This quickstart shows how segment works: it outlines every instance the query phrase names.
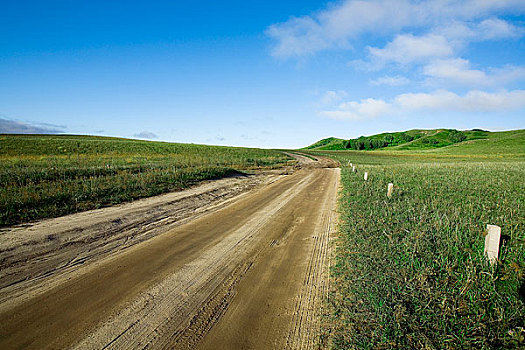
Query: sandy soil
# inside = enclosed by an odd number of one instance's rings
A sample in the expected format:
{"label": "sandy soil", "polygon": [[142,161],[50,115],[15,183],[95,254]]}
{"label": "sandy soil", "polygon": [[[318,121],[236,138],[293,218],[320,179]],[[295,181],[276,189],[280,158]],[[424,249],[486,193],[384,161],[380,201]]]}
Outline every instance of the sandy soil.
{"label": "sandy soil", "polygon": [[313,348],[319,327],[320,302],[326,290],[330,233],[332,229],[339,172],[333,163],[325,159],[317,161],[296,155],[303,167],[291,175],[269,174],[225,179],[207,183],[187,191],[173,193],[128,204],[41,222],[30,226],[0,231],[0,349],[78,348],[82,349],[187,348],[262,349],[285,348]]}
{"label": "sandy soil", "polygon": [[55,279],[63,279],[65,274],[77,273],[79,269],[101,259],[165,232],[174,227],[216,209],[252,189],[266,185],[278,180],[291,170],[285,169],[274,172],[269,172],[248,176],[237,176],[203,183],[191,189],[140,200],[130,203],[75,214],[30,224],[0,229],[0,311],[40,292],[54,284]]}

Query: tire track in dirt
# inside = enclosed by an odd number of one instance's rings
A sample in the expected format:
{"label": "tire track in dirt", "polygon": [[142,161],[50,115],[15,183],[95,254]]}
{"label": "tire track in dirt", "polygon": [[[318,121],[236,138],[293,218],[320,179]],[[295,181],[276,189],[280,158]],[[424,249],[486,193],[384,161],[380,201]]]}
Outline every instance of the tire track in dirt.
{"label": "tire track in dirt", "polygon": [[311,348],[316,341],[321,297],[326,291],[330,225],[334,212],[339,170],[320,168],[304,169],[260,189],[250,192],[226,206],[176,227],[165,233],[103,259],[75,276],[68,276],[59,284],[12,307],[4,307],[0,313],[0,349],[20,348],[37,349],[74,347],[82,349],[242,348]]}
{"label": "tire track in dirt", "polygon": [[277,173],[252,176],[238,176],[205,183],[194,188],[179,192],[175,192],[126,204],[91,211],[0,230],[0,310],[49,289],[64,278],[65,274],[74,275],[83,267],[163,233],[183,223],[223,206],[233,199],[258,186],[268,185],[282,177]]}
{"label": "tire track in dirt", "polygon": [[210,331],[197,348],[202,349],[216,349],[219,343],[221,348],[230,349],[312,349],[317,342],[320,329],[320,319],[323,293],[327,293],[327,281],[329,249],[329,236],[333,221],[339,174],[339,169],[323,169],[323,174],[313,186],[300,197],[301,203],[290,209],[281,223],[283,231],[279,237],[268,245],[269,249],[262,252],[250,270],[239,284],[236,296],[222,318]]}
{"label": "tire track in dirt", "polygon": [[254,215],[243,225],[208,250],[202,252],[198,258],[185,265],[177,272],[149,290],[113,318],[107,321],[85,340],[79,344],[78,349],[92,348],[119,349],[141,348],[161,345],[168,338],[168,346],[179,343],[179,336],[185,333],[185,323],[190,317],[196,324],[195,311],[212,299],[213,292],[228,280],[239,280],[239,271],[234,271],[239,264],[242,272],[243,263],[264,236],[261,232],[272,218],[299,193],[309,185],[314,174],[309,174],[295,186],[290,188],[268,203],[266,207]]}
{"label": "tire track in dirt", "polygon": [[329,289],[330,263],[330,259],[332,252],[330,243],[331,235],[335,230],[336,220],[336,214],[335,210],[337,198],[336,194],[339,188],[339,180],[340,172],[338,168],[337,173],[337,180],[333,185],[330,195],[325,196],[323,207],[328,209],[322,210],[322,215],[315,229],[318,235],[315,239],[315,243],[308,262],[307,272],[304,279],[299,296],[295,305],[292,327],[287,339],[287,348],[294,349],[311,349],[315,347],[321,330],[322,303],[327,298]]}

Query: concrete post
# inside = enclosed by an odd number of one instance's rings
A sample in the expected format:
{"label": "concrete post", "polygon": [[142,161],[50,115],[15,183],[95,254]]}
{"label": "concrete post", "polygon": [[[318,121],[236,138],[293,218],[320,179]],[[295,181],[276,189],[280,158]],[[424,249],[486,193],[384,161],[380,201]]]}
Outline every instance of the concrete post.
{"label": "concrete post", "polygon": [[393,190],[393,183],[389,183],[388,185],[387,196],[389,198],[393,197],[392,196]]}
{"label": "concrete post", "polygon": [[485,243],[484,254],[488,259],[491,265],[495,264],[497,262],[499,253],[499,247],[501,232],[501,228],[496,225],[487,225],[487,233],[485,237]]}

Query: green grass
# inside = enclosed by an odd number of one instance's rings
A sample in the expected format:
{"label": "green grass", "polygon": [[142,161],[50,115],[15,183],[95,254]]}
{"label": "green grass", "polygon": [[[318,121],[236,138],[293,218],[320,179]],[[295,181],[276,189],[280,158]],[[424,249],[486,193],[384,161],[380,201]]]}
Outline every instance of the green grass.
{"label": "green grass", "polygon": [[243,171],[282,166],[290,159],[282,153],[270,150],[194,145],[87,136],[57,135],[0,135],[0,226],[10,225],[92,209],[184,188],[199,181],[222,177]]}
{"label": "green grass", "polygon": [[486,138],[478,139],[473,138],[458,144],[456,144],[438,149],[429,150],[430,153],[439,154],[464,156],[485,157],[493,158],[496,157],[502,158],[515,157],[525,157],[525,130],[514,130],[512,131],[494,133],[488,133]]}
{"label": "green grass", "polygon": [[[332,137],[323,139],[303,149],[322,150],[334,150],[357,149],[363,149],[370,150],[370,149],[386,147],[386,145],[377,146],[377,141],[387,140],[388,147],[392,147],[412,141],[411,140],[429,136],[441,131],[443,130],[424,130],[415,129],[402,132],[383,133],[369,136],[362,136],[356,139],[352,139],[346,140]],[[362,141],[362,148],[355,148],[355,142]]]}
{"label": "green grass", "polygon": [[331,150],[337,150],[344,149],[343,143],[347,140],[345,140],[333,137],[331,137],[320,140],[313,144],[304,148],[305,149],[312,149]]}
{"label": "green grass", "polygon": [[[341,162],[343,191],[340,200],[340,233],[336,246],[336,258],[331,270],[333,289],[328,300],[329,312],[323,341],[334,349],[380,349],[399,348],[428,349],[512,349],[525,347],[525,212],[525,157],[491,154],[474,147],[472,142],[463,149],[453,147],[447,152],[424,152],[409,154],[401,152],[322,152]],[[487,224],[500,225],[505,238],[498,265],[494,268],[488,265],[483,255],[484,233]],[[386,197],[387,185],[390,181],[396,186],[391,200]],[[511,147],[509,155],[521,154],[521,150]],[[351,161],[359,171],[353,174],[348,166]],[[363,181],[363,171],[369,171],[369,181]],[[505,140],[503,149],[510,145]],[[521,142],[509,142],[515,146]]]}
{"label": "green grass", "polygon": [[[494,145],[498,147],[506,143],[513,152],[519,149],[516,144],[516,140],[520,140],[521,154],[525,153],[525,130],[518,130],[503,132],[490,132],[477,129],[471,130],[458,131],[453,129],[446,129],[424,130],[415,129],[402,132],[383,133],[365,137],[362,136],[356,139],[345,140],[334,138],[329,138],[321,140],[305,148],[309,150],[345,150],[349,149],[362,150],[377,150],[392,151],[390,150],[430,151],[443,148],[453,148],[459,146],[460,148],[464,145],[473,144],[470,149],[478,153],[487,151],[492,154],[497,153],[490,147]],[[464,153],[465,149],[461,149],[458,154]]]}

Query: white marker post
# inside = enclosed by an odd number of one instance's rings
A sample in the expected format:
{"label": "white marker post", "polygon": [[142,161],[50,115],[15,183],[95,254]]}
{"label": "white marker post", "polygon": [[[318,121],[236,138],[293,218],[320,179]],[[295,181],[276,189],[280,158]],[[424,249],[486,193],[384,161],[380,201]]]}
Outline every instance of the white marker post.
{"label": "white marker post", "polygon": [[392,196],[393,190],[393,183],[389,183],[388,185],[387,196],[389,198],[393,197]]}
{"label": "white marker post", "polygon": [[354,166],[352,166],[352,172],[356,173],[354,172],[356,172],[356,167]]}
{"label": "white marker post", "polygon": [[499,247],[501,232],[501,228],[496,225],[487,225],[487,233],[485,237],[485,243],[484,254],[492,265],[496,263],[498,259],[499,251]]}
{"label": "white marker post", "polygon": [[364,175],[364,180],[367,181],[368,177],[368,172],[365,172]]}

